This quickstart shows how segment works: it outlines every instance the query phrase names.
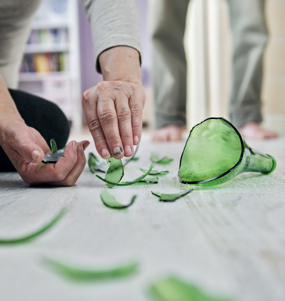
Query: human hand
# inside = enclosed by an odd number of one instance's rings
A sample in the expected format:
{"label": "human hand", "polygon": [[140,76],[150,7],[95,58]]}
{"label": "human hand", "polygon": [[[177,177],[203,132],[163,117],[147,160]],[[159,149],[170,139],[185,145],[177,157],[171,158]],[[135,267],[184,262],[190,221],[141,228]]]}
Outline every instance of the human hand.
{"label": "human hand", "polygon": [[134,150],[133,146],[139,144],[141,139],[142,125],[142,113],[145,100],[145,95],[143,87],[140,83],[124,81],[103,81],[84,92],[82,103],[88,126],[94,140],[96,148],[101,157],[106,159],[112,156],[119,159],[132,156]]}
{"label": "human hand", "polygon": [[26,183],[34,185],[43,184],[61,186],[73,186],[84,169],[86,162],[84,151],[90,143],[87,141],[83,141],[79,143],[72,141],[66,146],[63,155],[56,164],[45,164],[41,162],[45,153],[50,153],[50,149],[43,137],[33,128],[29,127],[21,121],[16,120],[12,122],[1,123],[0,127],[1,131],[0,140],[1,145],[19,174]]}

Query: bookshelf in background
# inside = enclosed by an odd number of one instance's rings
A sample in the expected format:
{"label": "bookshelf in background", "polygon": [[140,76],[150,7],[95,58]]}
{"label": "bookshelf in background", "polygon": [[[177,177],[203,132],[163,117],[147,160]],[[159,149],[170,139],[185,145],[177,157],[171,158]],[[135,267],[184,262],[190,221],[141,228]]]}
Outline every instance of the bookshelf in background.
{"label": "bookshelf in background", "polygon": [[82,124],[81,91],[79,40],[78,8],[78,4],[77,0],[44,0],[38,10],[32,24],[29,38],[26,47],[20,71],[19,82],[19,89],[38,95],[59,105],[71,122],[73,131],[80,131]]}

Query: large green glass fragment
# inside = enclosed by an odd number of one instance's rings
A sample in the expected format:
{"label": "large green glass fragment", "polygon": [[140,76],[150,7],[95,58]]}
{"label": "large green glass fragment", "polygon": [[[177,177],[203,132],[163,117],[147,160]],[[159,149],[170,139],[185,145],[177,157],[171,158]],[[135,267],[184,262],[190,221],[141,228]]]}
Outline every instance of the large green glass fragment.
{"label": "large green glass fragment", "polygon": [[108,164],[108,167],[105,175],[105,179],[108,187],[110,188],[117,185],[121,180],[124,174],[124,170],[123,168],[122,161],[114,158],[115,157],[112,157],[107,160]]}
{"label": "large green glass fragment", "polygon": [[222,118],[209,118],[192,128],[186,143],[180,160],[179,175],[180,182],[187,184],[193,184],[207,186],[220,184],[230,180],[242,172],[260,172],[264,174],[272,173],[276,166],[276,161],[272,156],[261,153],[248,147],[244,140],[236,128],[228,121]]}
{"label": "large green glass fragment", "polygon": [[91,269],[79,267],[72,266],[55,260],[50,258],[44,258],[44,262],[57,273],[71,280],[78,281],[91,281],[110,280],[125,277],[134,274],[138,269],[138,263],[135,262],[107,269]]}
{"label": "large green glass fragment", "polygon": [[1,239],[0,237],[0,245],[3,244],[16,244],[25,243],[39,236],[50,229],[52,227],[61,219],[66,212],[67,211],[66,208],[64,208],[49,222],[41,228],[38,230],[34,232],[21,237],[8,239]]}
{"label": "large green glass fragment", "polygon": [[117,202],[114,196],[111,195],[107,190],[103,190],[100,195],[101,200],[105,206],[114,209],[125,209],[129,207],[134,203],[137,196],[135,195],[133,196],[131,200],[127,205],[123,205]]}
{"label": "large green glass fragment", "polygon": [[192,284],[184,282],[178,278],[174,277],[167,277],[169,278],[164,278],[158,281],[151,285],[150,292],[151,297],[156,301],[229,301],[229,299],[220,298],[215,296],[212,296],[203,292],[200,288]]}

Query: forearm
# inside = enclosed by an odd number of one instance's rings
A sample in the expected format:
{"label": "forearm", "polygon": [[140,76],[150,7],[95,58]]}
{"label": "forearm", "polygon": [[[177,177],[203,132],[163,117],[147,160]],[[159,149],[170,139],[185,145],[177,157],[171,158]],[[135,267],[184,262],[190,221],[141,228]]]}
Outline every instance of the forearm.
{"label": "forearm", "polygon": [[125,46],[118,46],[106,50],[100,54],[99,59],[101,69],[104,81],[126,81],[141,84],[140,61],[139,56],[139,52],[135,49],[131,47]]}
{"label": "forearm", "polygon": [[14,102],[2,78],[1,73],[0,75],[0,126],[7,120],[18,120],[22,122],[24,122],[20,115]]}

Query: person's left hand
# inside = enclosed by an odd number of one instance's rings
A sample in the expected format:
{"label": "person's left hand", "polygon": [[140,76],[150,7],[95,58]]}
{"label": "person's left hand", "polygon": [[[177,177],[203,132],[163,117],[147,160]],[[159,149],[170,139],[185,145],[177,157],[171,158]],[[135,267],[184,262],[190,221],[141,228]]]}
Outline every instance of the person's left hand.
{"label": "person's left hand", "polygon": [[136,49],[124,46],[119,46],[108,49],[99,55],[99,59],[100,65],[104,80],[93,87],[84,92],[82,102],[83,108],[89,129],[93,137],[97,151],[102,158],[106,159],[112,156],[119,159],[132,156],[134,149],[134,145],[140,144],[142,129],[142,115],[144,103],[146,98],[141,78],[139,53]]}
{"label": "person's left hand", "polygon": [[144,90],[141,84],[133,82],[121,81],[104,81],[99,83],[94,87],[86,91],[83,96],[83,107],[88,126],[94,140],[97,150],[101,157],[106,159],[113,156],[120,160],[123,156],[130,157],[134,150],[133,145],[139,144],[141,138],[142,126],[142,114],[145,98]]}

